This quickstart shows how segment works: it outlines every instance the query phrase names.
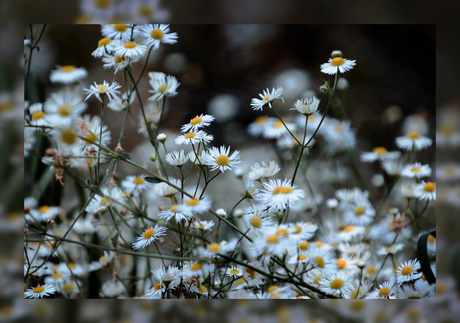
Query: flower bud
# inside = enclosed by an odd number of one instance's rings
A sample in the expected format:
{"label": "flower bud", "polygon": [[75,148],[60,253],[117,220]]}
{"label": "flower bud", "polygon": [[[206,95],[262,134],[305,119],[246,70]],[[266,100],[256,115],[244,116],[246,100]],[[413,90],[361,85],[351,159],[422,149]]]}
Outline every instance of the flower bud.
{"label": "flower bud", "polygon": [[331,57],[334,58],[338,57],[342,57],[342,52],[339,50],[335,50],[331,53]]}
{"label": "flower bud", "polygon": [[234,212],[234,216],[238,218],[240,218],[244,215],[244,211],[241,209],[236,209]]}
{"label": "flower bud", "polygon": [[164,143],[167,139],[167,138],[166,134],[162,133],[161,133],[157,136],[157,140],[162,143]]}
{"label": "flower bud", "polygon": [[149,157],[150,161],[155,162],[157,159],[157,155],[156,153],[152,153]]}
{"label": "flower bud", "polygon": [[358,261],[356,265],[357,265],[358,268],[362,269],[366,267],[367,263],[365,261],[361,260],[359,261]]}
{"label": "flower bud", "polygon": [[217,214],[222,217],[224,218],[227,217],[227,214],[225,210],[221,208],[217,210],[216,209],[216,214]]}
{"label": "flower bud", "polygon": [[329,86],[328,82],[326,82],[320,87],[320,91],[323,93],[328,93],[329,91]]}

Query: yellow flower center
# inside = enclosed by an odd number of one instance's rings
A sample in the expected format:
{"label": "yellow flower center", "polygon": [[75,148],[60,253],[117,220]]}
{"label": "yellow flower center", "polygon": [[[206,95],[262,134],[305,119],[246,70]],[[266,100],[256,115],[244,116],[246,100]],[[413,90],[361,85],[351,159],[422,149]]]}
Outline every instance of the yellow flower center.
{"label": "yellow flower center", "polygon": [[420,137],[420,134],[419,133],[414,131],[415,132],[409,132],[407,135],[407,137],[412,139],[416,139]]}
{"label": "yellow flower center", "polygon": [[101,206],[105,206],[111,202],[109,198],[105,197],[101,200],[100,204]]}
{"label": "yellow flower center", "polygon": [[269,297],[272,299],[278,298],[283,294],[281,293],[276,293],[274,294],[273,294]]}
{"label": "yellow flower center", "polygon": [[228,157],[224,155],[221,155],[216,158],[216,163],[221,166],[226,166],[228,165],[230,161]]}
{"label": "yellow flower center", "polygon": [[57,272],[53,274],[52,277],[52,278],[56,278],[54,279],[62,277],[62,274]]}
{"label": "yellow flower center", "polygon": [[232,269],[231,271],[230,269],[230,274],[236,275],[240,273],[240,271],[236,269]]}
{"label": "yellow flower center", "polygon": [[330,284],[330,287],[333,289],[341,289],[344,285],[344,281],[342,279],[338,278],[333,280],[332,280]]}
{"label": "yellow flower center", "polygon": [[345,60],[344,59],[340,57],[335,57],[337,58],[332,59],[331,64],[333,66],[340,66],[344,64],[345,62]]}
{"label": "yellow flower center", "polygon": [[153,11],[151,7],[147,4],[142,4],[138,9],[138,14],[142,17],[148,18],[152,16],[153,15]]}
{"label": "yellow flower center", "polygon": [[410,266],[406,266],[402,268],[401,273],[402,275],[406,276],[412,273],[414,269],[412,269],[414,268]]}
{"label": "yellow flower center", "polygon": [[69,292],[74,290],[74,286],[71,284],[68,283],[64,285],[63,290]]}
{"label": "yellow flower center", "polygon": [[127,30],[127,25],[125,24],[115,24],[114,26],[114,30],[119,32],[123,32]]}
{"label": "yellow flower center", "polygon": [[313,256],[313,260],[316,262],[317,266],[317,267],[324,268],[325,266],[325,262],[323,258],[318,256],[314,257]]}
{"label": "yellow flower center", "polygon": [[68,266],[70,269],[75,269],[76,265],[73,263],[69,263]]}
{"label": "yellow flower center", "polygon": [[0,103],[0,112],[4,112],[11,111],[14,107],[14,103],[12,101],[8,100],[9,101],[4,101]]}
{"label": "yellow flower center", "polygon": [[207,288],[203,285],[200,285],[199,288],[198,288],[201,293],[206,293],[207,292]]}
{"label": "yellow flower center", "polygon": [[260,218],[256,216],[255,216],[250,219],[250,224],[255,228],[261,228],[262,224],[262,222]]}
{"label": "yellow flower center", "polygon": [[61,132],[61,140],[66,144],[71,145],[75,143],[77,138],[76,134],[70,129],[66,129]]}
{"label": "yellow flower center", "polygon": [[274,285],[270,285],[272,286],[268,287],[267,292],[268,293],[274,292],[274,291],[278,289],[278,286]]}
{"label": "yellow flower center", "polygon": [[307,258],[307,256],[305,255],[300,255],[298,258],[298,260],[303,260]]}
{"label": "yellow flower center", "polygon": [[97,90],[102,93],[105,93],[107,90],[108,89],[106,85],[102,84],[101,84],[97,86]]}
{"label": "yellow flower center", "polygon": [[139,177],[136,177],[133,181],[134,184],[139,185],[144,183],[144,182],[143,178]]}
{"label": "yellow flower center", "polygon": [[265,101],[270,101],[269,96],[267,95],[265,95],[264,98]]}
{"label": "yellow flower center", "polygon": [[85,137],[85,139],[91,142],[96,142],[97,140],[96,136],[92,133],[88,133]]}
{"label": "yellow flower center", "polygon": [[64,65],[66,66],[62,66],[60,70],[62,72],[69,72],[73,71],[76,67],[72,65]]}
{"label": "yellow flower center", "polygon": [[156,39],[157,40],[162,40],[164,36],[163,32],[159,29],[158,28],[153,30],[152,30],[150,34],[152,38]]}
{"label": "yellow flower center", "polygon": [[302,228],[299,226],[297,225],[295,226],[296,230],[294,233],[294,234],[298,234],[302,232]]}
{"label": "yellow flower center", "polygon": [[283,126],[283,123],[280,121],[278,121],[274,123],[273,126],[273,127],[277,128]]}
{"label": "yellow flower center", "polygon": [[424,189],[424,190],[428,192],[432,192],[436,190],[436,184],[433,183],[433,182],[429,182],[425,184]]}
{"label": "yellow flower center", "polygon": [[431,242],[435,242],[436,238],[433,236],[431,234],[428,238],[428,241]]}
{"label": "yellow flower center", "polygon": [[255,271],[253,269],[247,268],[245,269],[251,279],[254,279],[255,275]]}
{"label": "yellow flower center", "polygon": [[164,84],[158,87],[158,92],[163,93],[164,93],[167,88],[167,84]]}
{"label": "yellow flower center", "polygon": [[154,286],[155,290],[159,290],[163,288],[165,286],[160,283],[158,283]]}
{"label": "yellow flower center", "polygon": [[293,189],[288,187],[284,187],[278,186],[280,187],[276,187],[273,191],[273,193],[274,195],[282,193],[283,194],[288,194],[292,192],[293,190]]}
{"label": "yellow flower center", "polygon": [[358,216],[359,216],[365,213],[365,207],[362,206],[358,206],[355,210],[355,215]]}
{"label": "yellow flower center", "polygon": [[118,64],[125,60],[125,55],[121,56],[120,58],[120,56],[116,56],[115,59],[115,63]]}
{"label": "yellow flower center", "polygon": [[343,259],[338,259],[337,262],[338,268],[341,270],[345,269],[347,266],[347,262],[346,260],[342,258]]}
{"label": "yellow flower center", "polygon": [[43,205],[45,206],[42,206],[39,208],[39,212],[42,213],[44,213],[48,211],[50,207],[46,205]]}
{"label": "yellow flower center", "polygon": [[282,235],[286,237],[289,235],[286,229],[278,229],[276,233],[276,235]]}
{"label": "yellow flower center", "polygon": [[394,250],[395,248],[392,246],[390,246],[386,248],[386,252],[390,252]]}
{"label": "yellow flower center", "polygon": [[321,275],[319,275],[315,277],[313,281],[314,284],[319,284],[319,283],[321,279]]}
{"label": "yellow flower center", "polygon": [[124,45],[125,48],[130,48],[128,49],[135,48],[137,46],[136,42],[132,41],[128,41],[130,42],[126,42]]}
{"label": "yellow flower center", "polygon": [[373,150],[373,152],[380,155],[383,154],[387,153],[387,149],[385,147],[379,146],[380,147],[375,147]]}
{"label": "yellow flower center", "polygon": [[33,291],[35,293],[40,293],[44,291],[46,289],[42,286],[38,286],[34,288]]}
{"label": "yellow flower center", "polygon": [[272,235],[268,237],[266,241],[267,243],[272,244],[277,244],[279,241],[278,237],[276,235]]}
{"label": "yellow flower center", "polygon": [[31,120],[37,120],[42,118],[46,116],[46,115],[43,111],[40,111],[33,113],[31,118],[33,119]]}
{"label": "yellow flower center", "polygon": [[103,38],[98,41],[98,45],[99,47],[102,46],[108,45],[111,41],[111,39],[109,38]]}
{"label": "yellow flower center", "polygon": [[257,117],[254,122],[260,124],[262,124],[266,122],[267,118],[268,117],[262,116],[261,117]]}
{"label": "yellow flower center", "polygon": [[176,213],[177,213],[176,208],[177,210],[177,205],[173,205],[170,209],[171,212]]}
{"label": "yellow flower center", "polygon": [[190,139],[194,137],[196,134],[194,132],[190,132],[186,134],[183,136],[187,139]]}
{"label": "yellow flower center", "polygon": [[153,237],[156,233],[156,231],[155,230],[151,228],[151,229],[146,230],[143,235],[143,238],[147,240]]}
{"label": "yellow flower center", "polygon": [[64,104],[59,107],[59,114],[63,116],[68,116],[72,114],[73,110],[72,106],[71,106],[67,104]]}
{"label": "yellow flower center", "polygon": [[315,241],[314,243],[319,247],[323,246],[323,242],[319,241]]}
{"label": "yellow flower center", "polygon": [[216,253],[222,249],[219,243],[211,243],[213,244],[209,245],[208,250],[209,252]]}
{"label": "yellow flower center", "polygon": [[308,248],[308,244],[310,243],[306,242],[302,242],[299,246],[300,250],[307,250]]}
{"label": "yellow flower center", "polygon": [[199,263],[197,263],[190,267],[190,268],[192,271],[196,271],[201,269],[202,267],[203,266]]}
{"label": "yellow flower center", "polygon": [[338,132],[342,132],[344,131],[344,127],[341,125],[339,124],[335,126],[335,130]]}
{"label": "yellow flower center", "polygon": [[95,6],[102,9],[106,9],[110,7],[110,0],[95,0],[94,2]]}
{"label": "yellow flower center", "polygon": [[391,291],[392,290],[388,287],[382,287],[379,291],[379,296],[387,296]]}
{"label": "yellow flower center", "polygon": [[202,118],[200,117],[196,117],[192,119],[191,118],[190,123],[192,125],[196,125],[202,122]]}
{"label": "yellow flower center", "polygon": [[419,167],[415,167],[410,170],[413,172],[418,172],[422,169]]}
{"label": "yellow flower center", "polygon": [[354,230],[355,228],[355,226],[348,226],[344,228],[345,233],[346,232],[350,232]]}
{"label": "yellow flower center", "polygon": [[199,201],[196,199],[192,199],[186,202],[188,203],[185,203],[189,206],[195,206],[199,204]]}

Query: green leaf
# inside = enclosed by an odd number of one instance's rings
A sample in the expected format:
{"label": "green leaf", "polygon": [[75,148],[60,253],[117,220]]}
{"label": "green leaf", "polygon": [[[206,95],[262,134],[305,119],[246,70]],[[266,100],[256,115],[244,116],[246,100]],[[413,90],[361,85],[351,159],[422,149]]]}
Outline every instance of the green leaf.
{"label": "green leaf", "polygon": [[124,152],[121,152],[118,156],[120,159],[125,160],[129,160],[133,157],[128,153]]}
{"label": "green leaf", "polygon": [[159,177],[155,176],[154,176],[146,176],[145,179],[147,182],[154,183],[160,183],[164,181]]}

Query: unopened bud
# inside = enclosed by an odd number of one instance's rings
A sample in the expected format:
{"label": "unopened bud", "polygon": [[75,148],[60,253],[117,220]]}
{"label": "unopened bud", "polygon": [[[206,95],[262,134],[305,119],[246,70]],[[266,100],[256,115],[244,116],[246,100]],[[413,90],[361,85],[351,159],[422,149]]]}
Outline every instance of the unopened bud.
{"label": "unopened bud", "polygon": [[116,152],[119,153],[123,152],[124,151],[120,143],[119,142],[116,148]]}
{"label": "unopened bud", "polygon": [[161,133],[157,136],[157,140],[162,143],[164,143],[167,139],[167,138],[166,134],[162,133]]}
{"label": "unopened bud", "polygon": [[320,87],[320,91],[323,93],[328,93],[329,91],[329,86],[328,82],[326,82]]}
{"label": "unopened bud", "polygon": [[334,58],[338,57],[342,57],[342,52],[339,50],[335,50],[331,53],[331,57]]}
{"label": "unopened bud", "polygon": [[367,263],[365,261],[361,260],[359,261],[358,261],[356,265],[357,265],[358,268],[362,269],[366,267]]}
{"label": "unopened bud", "polygon": [[238,218],[240,218],[244,215],[244,211],[241,209],[236,209],[234,212],[234,216]]}
{"label": "unopened bud", "polygon": [[220,208],[221,209],[216,210],[216,214],[217,214],[222,217],[225,218],[227,215],[226,211],[224,209]]}
{"label": "unopened bud", "polygon": [[157,155],[156,153],[152,153],[149,157],[150,161],[155,162],[157,159]]}

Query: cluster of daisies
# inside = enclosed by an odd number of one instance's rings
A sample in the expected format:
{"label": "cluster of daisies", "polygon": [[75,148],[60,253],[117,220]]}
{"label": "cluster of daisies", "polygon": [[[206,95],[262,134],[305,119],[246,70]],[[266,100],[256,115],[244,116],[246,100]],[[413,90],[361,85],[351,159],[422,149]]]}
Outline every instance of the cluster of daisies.
{"label": "cluster of daisies", "polygon": [[[100,168],[110,161],[123,162],[107,152],[111,141],[111,134],[102,117],[83,115],[87,100],[93,96],[112,111],[123,111],[127,115],[136,97],[141,102],[140,94],[132,88],[122,94],[118,82],[96,82],[88,88],[80,88],[80,82],[88,76],[85,69],[65,64],[51,72],[50,80],[64,86],[42,103],[26,104],[26,156],[31,150],[39,132],[49,138],[52,146],[41,160],[56,172],[56,179],[64,181],[64,171],[72,168],[87,179],[89,195],[81,212],[72,207],[46,205],[32,196],[24,200],[25,237],[41,237],[26,242],[24,274],[32,283],[23,295],[27,298],[57,297],[70,298],[86,297],[89,276],[100,280],[99,298],[246,298],[269,299],[296,298],[432,298],[435,288],[424,279],[419,261],[411,256],[416,242],[417,220],[435,198],[436,186],[429,180],[432,168],[416,160],[419,151],[432,145],[426,129],[408,121],[404,127],[405,135],[396,139],[396,144],[405,154],[380,147],[361,155],[362,162],[378,162],[382,170],[396,179],[385,205],[379,207],[368,190],[348,184],[326,192],[330,198],[324,198],[315,188],[327,180],[310,178],[303,166],[311,150],[319,148],[327,158],[356,147],[356,137],[349,121],[338,120],[320,113],[321,99],[315,96],[299,99],[290,106],[294,113],[281,119],[276,109],[277,104],[286,104],[281,87],[266,90],[250,102],[254,110],[273,109],[277,115],[260,117],[247,128],[251,135],[275,141],[279,152],[292,151],[291,159],[283,160],[284,168],[275,160],[261,160],[252,164],[243,161],[240,152],[228,146],[212,147],[214,136],[206,131],[216,118],[208,114],[197,115],[181,126],[179,135],[172,140],[158,131],[166,100],[178,94],[179,83],[175,77],[158,72],[148,72],[151,95],[139,116],[139,132],[159,144],[152,160],[156,163],[158,176],[139,165],[139,171],[123,177],[117,174],[95,186],[101,173]],[[104,67],[130,74],[133,86],[136,81],[131,74],[131,66],[145,59],[163,43],[174,44],[179,37],[166,25],[138,25],[117,24],[101,26],[102,37],[92,55],[102,59]],[[231,208],[219,208],[220,200],[210,189],[214,182],[226,181],[231,175],[244,185],[238,192],[241,200]],[[322,73],[336,76],[352,69],[357,62],[343,58],[341,51],[334,51],[329,61],[321,66]],[[435,250],[435,240],[433,236],[428,243],[432,257]],[[101,244],[100,253],[87,253],[95,244]],[[291,176],[291,170],[297,172],[299,165],[302,176]],[[297,147],[308,154],[299,158]],[[130,283],[134,274],[137,278],[135,284]],[[334,94],[329,87],[324,93]],[[427,203],[420,209],[418,202]]]}

